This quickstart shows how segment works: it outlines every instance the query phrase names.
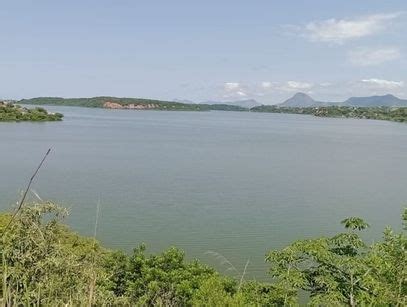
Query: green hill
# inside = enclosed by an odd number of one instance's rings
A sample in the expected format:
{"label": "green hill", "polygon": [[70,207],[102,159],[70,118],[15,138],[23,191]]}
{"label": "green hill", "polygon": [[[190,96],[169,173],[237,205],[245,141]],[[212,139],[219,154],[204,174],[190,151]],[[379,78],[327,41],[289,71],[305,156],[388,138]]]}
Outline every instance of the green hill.
{"label": "green hill", "polygon": [[223,104],[204,104],[184,103],[151,99],[137,98],[124,98],[104,96],[99,97],[85,98],[72,98],[50,97],[40,97],[28,99],[23,99],[19,101],[20,104],[41,105],[73,106],[118,109],[160,110],[177,111],[207,111],[212,110],[235,111],[247,111],[248,109],[238,106]]}

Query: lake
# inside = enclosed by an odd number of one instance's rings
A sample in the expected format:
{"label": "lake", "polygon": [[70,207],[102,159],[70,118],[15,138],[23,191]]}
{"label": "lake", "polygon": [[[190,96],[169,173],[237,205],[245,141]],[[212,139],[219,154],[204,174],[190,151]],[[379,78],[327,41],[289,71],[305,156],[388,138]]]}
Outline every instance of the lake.
{"label": "lake", "polygon": [[144,241],[150,252],[157,252],[173,244],[185,250],[189,258],[198,258],[224,272],[228,268],[208,250],[224,255],[240,272],[249,258],[248,277],[265,280],[267,270],[264,257],[268,250],[282,247],[297,239],[307,238],[324,234],[332,234],[341,229],[340,220],[349,216],[362,216],[373,226],[365,236],[370,241],[380,238],[381,232],[387,224],[400,230],[400,213],[407,203],[407,125],[383,121],[323,118],[302,115],[226,112],[174,112],[113,110],[67,107],[46,107],[50,110],[65,114],[64,121],[41,123],[0,123],[0,202],[2,211],[15,205],[34,170],[48,148],[53,149],[33,185],[33,189],[42,199],[53,200],[71,210],[66,222],[83,235],[93,235],[97,203],[101,201],[97,237],[105,246],[129,251]]}

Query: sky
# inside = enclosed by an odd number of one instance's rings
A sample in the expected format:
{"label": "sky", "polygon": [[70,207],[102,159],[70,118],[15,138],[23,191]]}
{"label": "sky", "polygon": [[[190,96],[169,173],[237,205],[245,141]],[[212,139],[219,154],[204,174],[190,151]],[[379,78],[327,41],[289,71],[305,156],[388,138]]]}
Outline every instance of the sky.
{"label": "sky", "polygon": [[298,1],[288,0],[215,0],[196,1],[190,0],[134,0],[130,1],[82,0],[59,1],[37,0],[0,0],[0,98],[17,99],[42,96],[81,97],[103,96],[136,97],[171,100],[212,101],[227,101],[253,99],[265,104],[279,103],[298,92],[307,93],[317,100],[330,101],[342,101],[351,96],[366,96],[390,93],[407,99],[407,0],[341,0],[337,1],[317,0]]}

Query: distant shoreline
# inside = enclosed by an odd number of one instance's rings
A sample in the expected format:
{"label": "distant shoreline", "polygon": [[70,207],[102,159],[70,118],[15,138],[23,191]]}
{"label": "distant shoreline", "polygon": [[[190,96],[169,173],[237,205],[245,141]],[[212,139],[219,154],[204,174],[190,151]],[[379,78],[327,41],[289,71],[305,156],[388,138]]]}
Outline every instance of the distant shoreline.
{"label": "distant shoreline", "polygon": [[311,115],[318,117],[366,119],[393,121],[396,122],[407,122],[407,107],[398,107],[382,106],[368,107],[346,106],[321,106],[291,107],[279,105],[264,105],[247,108],[233,105],[221,104],[200,104],[171,102],[156,100],[133,98],[100,97],[88,98],[60,98],[45,97],[41,98],[25,99],[19,101],[18,104],[30,105],[53,106],[65,106],[78,107],[97,108],[115,110],[131,110],[186,111],[200,112],[205,111],[212,111],[216,110],[221,111],[254,112],[267,113],[283,113],[288,114]]}
{"label": "distant shoreline", "polygon": [[264,106],[256,107],[250,109],[251,112],[270,113],[283,113],[288,114],[311,115],[318,117],[339,118],[348,118],[365,119],[382,120],[398,122],[407,122],[407,107],[361,107],[339,106],[309,107],[302,108],[300,107],[288,107],[268,106],[262,105]]}
{"label": "distant shoreline", "polygon": [[116,109],[147,110],[178,111],[208,111],[212,110],[233,111],[247,111],[250,109],[239,106],[224,104],[203,104],[185,103],[166,101],[148,99],[134,98],[101,97],[85,98],[70,98],[48,97],[38,97],[40,98],[24,99],[18,101],[19,104],[34,105],[66,106],[87,107],[93,108]]}

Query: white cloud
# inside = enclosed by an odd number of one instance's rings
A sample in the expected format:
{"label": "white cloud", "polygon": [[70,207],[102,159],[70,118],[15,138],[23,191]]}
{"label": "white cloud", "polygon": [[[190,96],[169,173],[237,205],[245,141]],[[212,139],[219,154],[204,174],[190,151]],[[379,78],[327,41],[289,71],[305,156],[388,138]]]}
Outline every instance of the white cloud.
{"label": "white cloud", "polygon": [[240,90],[241,91],[237,91],[236,94],[241,97],[245,97],[248,95],[246,93]]}
{"label": "white cloud", "polygon": [[312,83],[304,82],[292,81],[288,81],[287,83],[287,87],[290,89],[296,90],[300,90],[309,89],[313,87],[313,85]]}
{"label": "white cloud", "polygon": [[263,81],[261,84],[261,87],[267,89],[272,87],[272,82],[267,81]]}
{"label": "white cloud", "polygon": [[239,89],[240,85],[240,83],[236,82],[227,82],[225,83],[224,84],[224,89],[227,91],[233,91]]}
{"label": "white cloud", "polygon": [[395,81],[380,79],[373,78],[369,79],[365,79],[361,80],[362,83],[375,87],[379,88],[388,89],[396,89],[400,88],[404,86],[404,82],[402,81]]}
{"label": "white cloud", "polygon": [[260,85],[257,89],[258,92],[259,90],[264,94],[268,93],[269,94],[272,92],[276,93],[280,92],[281,93],[289,92],[302,91],[308,91],[315,86],[314,85],[313,83],[312,83],[300,81],[296,81],[290,80],[291,81],[282,82],[272,81],[274,82],[268,81],[264,81],[260,83]]}
{"label": "white cloud", "polygon": [[348,58],[351,63],[358,66],[370,66],[379,65],[386,62],[399,59],[402,56],[398,48],[390,47],[386,47],[388,48],[383,48],[374,50],[368,49],[361,49],[354,51],[348,52]]}
{"label": "white cloud", "polygon": [[391,13],[389,14],[378,14],[365,16],[353,19],[330,19],[322,21],[312,22],[308,23],[305,27],[305,34],[313,41],[329,42],[341,44],[348,40],[360,38],[378,33],[384,30],[389,25],[391,21],[398,17],[402,13]]}
{"label": "white cloud", "polygon": [[320,85],[318,86],[324,87],[328,87],[332,85],[332,83],[328,82],[323,82],[318,84]]}
{"label": "white cloud", "polygon": [[232,99],[237,99],[241,98],[246,97],[248,96],[247,91],[247,86],[245,86],[238,82],[227,82],[223,84],[223,95],[221,95],[225,98]]}

